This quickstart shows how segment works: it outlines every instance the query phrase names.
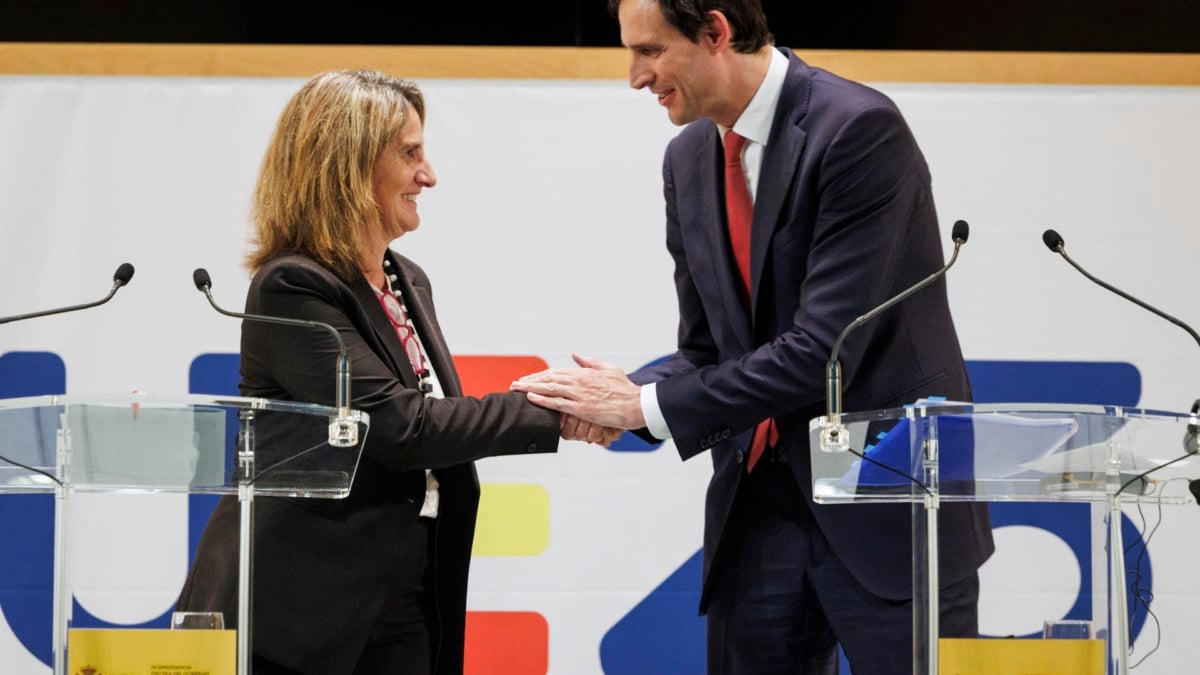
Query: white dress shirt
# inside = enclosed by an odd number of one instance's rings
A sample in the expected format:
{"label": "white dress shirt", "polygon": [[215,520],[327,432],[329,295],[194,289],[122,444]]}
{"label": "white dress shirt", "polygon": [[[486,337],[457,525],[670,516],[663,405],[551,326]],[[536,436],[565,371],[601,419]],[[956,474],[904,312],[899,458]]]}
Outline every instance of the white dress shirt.
{"label": "white dress shirt", "polygon": [[[733,126],[733,130],[747,140],[742,155],[742,164],[751,199],[755,199],[764,151],[787,72],[788,60],[779,50],[772,48],[769,65],[764,79],[754,96]],[[657,399],[655,382],[640,387],[640,402],[648,431],[658,439],[671,439],[672,434],[663,415]],[[718,124],[722,140],[729,129]]]}

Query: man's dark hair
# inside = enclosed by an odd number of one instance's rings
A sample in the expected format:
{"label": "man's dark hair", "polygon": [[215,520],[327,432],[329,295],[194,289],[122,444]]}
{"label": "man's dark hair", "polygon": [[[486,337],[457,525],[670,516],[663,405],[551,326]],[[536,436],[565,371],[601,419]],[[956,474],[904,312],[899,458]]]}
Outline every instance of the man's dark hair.
{"label": "man's dark hair", "polygon": [[[772,43],[774,39],[768,28],[760,0],[653,0],[658,4],[666,22],[694,43],[698,42],[703,31],[708,22],[708,12],[715,10],[722,12],[731,26],[733,35],[732,44],[735,51],[743,53],[753,53]],[[611,14],[616,18],[622,0],[608,0],[608,7]]]}

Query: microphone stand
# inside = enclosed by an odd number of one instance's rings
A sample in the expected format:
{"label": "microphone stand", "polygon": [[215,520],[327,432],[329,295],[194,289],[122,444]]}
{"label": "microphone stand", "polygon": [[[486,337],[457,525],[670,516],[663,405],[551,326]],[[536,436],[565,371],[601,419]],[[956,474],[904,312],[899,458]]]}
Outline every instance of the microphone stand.
{"label": "microphone stand", "polygon": [[950,261],[942,268],[868,312],[858,317],[845,328],[835,341],[827,367],[827,413],[819,422],[821,429],[820,446],[821,452],[832,453],[849,451],[850,444],[849,431],[841,421],[843,388],[841,376],[841,367],[837,357],[844,340],[852,331],[930,284],[944,275],[956,261],[961,247],[967,240],[969,233],[968,224],[963,220],[958,220],[954,225],[952,232],[954,247]]}
{"label": "microphone stand", "polygon": [[1043,234],[1043,241],[1051,251],[1059,254],[1067,262],[1084,276],[1098,285],[1178,326],[1185,331],[1200,345],[1200,335],[1189,326],[1180,320],[1154,307],[1143,301],[1128,294],[1097,278],[1086,271],[1065,252],[1065,243],[1061,236],[1053,229],[1048,229]]}
{"label": "microphone stand", "polygon": [[348,354],[341,336],[333,326],[323,322],[232,312],[224,309],[215,303],[211,293],[211,280],[206,270],[199,268],[193,272],[193,283],[205,296],[212,307],[221,314],[235,318],[285,325],[301,326],[324,329],[332,335],[338,344],[339,354],[336,363],[336,373],[335,406],[338,413],[330,419],[328,442],[332,447],[350,447],[358,444],[358,427],[357,422],[350,408],[350,393],[351,381]]}
{"label": "microphone stand", "polygon": [[[250,656],[252,652],[252,611],[251,594],[253,569],[251,565],[253,544],[254,498],[255,462],[253,428],[254,410],[243,410],[241,414],[242,430],[238,458],[241,475],[238,482],[239,532],[237,610],[239,621],[237,636],[237,673],[243,675],[251,671]],[[212,307],[221,314],[235,318],[285,325],[321,328],[331,333],[338,344],[339,354],[337,361],[336,404],[337,414],[330,418],[328,442],[333,447],[347,447],[357,445],[359,439],[357,420],[350,408],[350,373],[348,357],[344,342],[334,326],[321,322],[227,311],[216,304],[211,293],[211,280],[206,270],[199,268],[193,272],[194,285],[203,293]]]}
{"label": "microphone stand", "polygon": [[[921,486],[924,490],[923,502],[924,520],[917,518],[917,503],[913,504],[914,514],[912,539],[914,555],[914,606],[923,609],[924,621],[914,621],[912,672],[937,673],[939,620],[938,563],[938,516],[940,505],[938,482],[938,442],[935,434],[924,445],[922,452],[925,476]],[[825,453],[850,452],[850,432],[841,419],[843,389],[838,355],[843,342],[852,331],[929,285],[942,276],[955,264],[961,247],[969,236],[969,226],[964,220],[955,221],[952,231],[953,254],[945,266],[851,322],[835,340],[827,366],[827,414],[818,420],[820,431],[820,450]],[[926,579],[923,586],[916,583],[918,577]]]}
{"label": "microphone stand", "polygon": [[[1184,455],[1146,471],[1116,488],[1107,498],[1108,546],[1110,551],[1109,570],[1109,616],[1110,630],[1108,663],[1111,672],[1123,675],[1128,672],[1129,633],[1130,629],[1126,590],[1126,577],[1122,523],[1123,513],[1120,499],[1125,488],[1152,472],[1197,453],[1197,434],[1200,430],[1196,414],[1200,409],[1200,399],[1192,405],[1188,427],[1183,439]],[[1064,238],[1053,229],[1047,229],[1042,236],[1043,242],[1051,252],[1056,253],[1089,280],[1123,298],[1182,328],[1200,345],[1200,336],[1187,324],[1091,275],[1066,254]],[[1195,481],[1189,481],[1189,489],[1200,501],[1200,490]],[[1111,466],[1120,466],[1120,460],[1113,451],[1108,461]]]}
{"label": "microphone stand", "polygon": [[[67,547],[68,497],[69,489],[67,485],[70,441],[69,434],[60,438],[56,455],[56,475],[12,460],[0,454],[0,461],[41,474],[55,483],[54,546],[57,553],[54,557],[52,576],[52,668],[54,675],[64,675],[67,667],[66,659],[67,637],[65,628],[71,614],[69,595],[64,591],[67,587],[66,554]],[[132,264],[125,262],[118,267],[113,276],[113,285],[105,297],[94,302],[0,318],[1,324],[80,310],[102,305],[112,299],[117,291],[131,280],[135,271]]]}
{"label": "microphone stand", "polygon": [[128,262],[120,264],[113,277],[113,285],[107,295],[98,301],[59,308],[6,317],[0,317],[0,324],[80,310],[102,305],[110,300],[120,288],[130,281],[134,273],[134,267]]}
{"label": "microphone stand", "polygon": [[[1200,335],[1186,323],[1107,283],[1090,274],[1072,259],[1065,251],[1065,243],[1061,235],[1054,229],[1047,229],[1042,236],[1043,242],[1051,252],[1057,253],[1067,262],[1089,280],[1123,298],[1170,322],[1183,329],[1200,345]],[[1200,409],[1200,398],[1192,404],[1191,419],[1183,440],[1183,446],[1187,454],[1197,454],[1200,447],[1197,437],[1200,433],[1200,427],[1197,423],[1197,414]]]}

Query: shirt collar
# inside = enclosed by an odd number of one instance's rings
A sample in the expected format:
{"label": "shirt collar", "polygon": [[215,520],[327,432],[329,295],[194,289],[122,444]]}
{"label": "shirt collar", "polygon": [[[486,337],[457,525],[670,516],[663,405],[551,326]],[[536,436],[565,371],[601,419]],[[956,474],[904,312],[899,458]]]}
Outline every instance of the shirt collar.
{"label": "shirt collar", "polygon": [[[764,79],[751,101],[735,123],[733,129],[740,135],[752,142],[765,146],[769,137],[775,113],[787,73],[788,59],[783,53],[772,47],[769,65]],[[728,129],[718,124],[722,138]]]}

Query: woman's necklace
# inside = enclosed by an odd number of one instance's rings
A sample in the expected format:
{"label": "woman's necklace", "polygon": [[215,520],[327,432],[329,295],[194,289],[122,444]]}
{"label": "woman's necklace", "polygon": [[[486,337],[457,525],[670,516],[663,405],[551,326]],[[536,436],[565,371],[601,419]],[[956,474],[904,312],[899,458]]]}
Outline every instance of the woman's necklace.
{"label": "woman's necklace", "polygon": [[432,385],[430,381],[430,372],[426,364],[425,353],[402,298],[403,294],[395,287],[398,277],[390,271],[391,265],[389,260],[383,259],[383,272],[385,281],[381,295],[382,303],[418,378],[418,390],[427,395],[432,392]]}

